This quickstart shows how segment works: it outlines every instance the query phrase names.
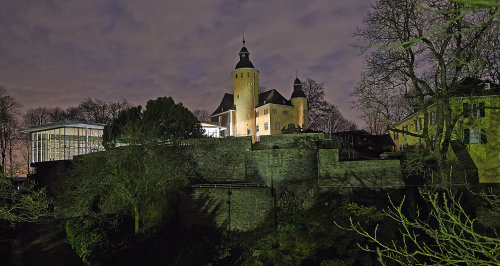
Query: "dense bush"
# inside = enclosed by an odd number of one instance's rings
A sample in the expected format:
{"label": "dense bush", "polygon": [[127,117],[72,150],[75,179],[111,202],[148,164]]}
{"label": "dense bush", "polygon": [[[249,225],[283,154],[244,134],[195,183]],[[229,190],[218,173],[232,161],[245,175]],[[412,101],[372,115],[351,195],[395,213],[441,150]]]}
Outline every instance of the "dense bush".
{"label": "dense bush", "polygon": [[68,241],[77,254],[79,255],[83,262],[87,264],[91,263],[104,254],[110,249],[110,244],[109,237],[110,233],[116,230],[116,224],[112,223],[113,219],[109,216],[108,219],[101,220],[91,217],[79,217],[68,220],[65,225],[66,236]]}

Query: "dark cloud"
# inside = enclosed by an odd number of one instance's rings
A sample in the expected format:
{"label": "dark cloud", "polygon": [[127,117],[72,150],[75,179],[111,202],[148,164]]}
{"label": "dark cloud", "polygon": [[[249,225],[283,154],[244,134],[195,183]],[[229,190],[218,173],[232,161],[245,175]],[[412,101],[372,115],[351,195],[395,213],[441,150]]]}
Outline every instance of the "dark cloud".
{"label": "dark cloud", "polygon": [[126,99],[132,103],[144,105],[147,100],[162,96],[171,96],[193,109],[206,109],[211,112],[216,108],[224,92],[231,92],[232,87],[230,74],[237,62],[243,30],[254,66],[260,70],[260,85],[278,89],[288,98],[291,93],[296,69],[301,79],[312,78],[326,84],[327,99],[336,105],[350,119],[357,119],[357,115],[351,108],[349,95],[359,76],[361,61],[358,50],[352,47],[352,33],[370,7],[370,2],[365,0],[347,1],[248,1],[226,0],[201,1],[109,0],[43,0],[31,1],[3,0],[0,13],[0,84],[10,89],[10,93],[22,103],[25,109],[41,106],[56,106],[65,107],[75,105],[85,97],[113,100]]}

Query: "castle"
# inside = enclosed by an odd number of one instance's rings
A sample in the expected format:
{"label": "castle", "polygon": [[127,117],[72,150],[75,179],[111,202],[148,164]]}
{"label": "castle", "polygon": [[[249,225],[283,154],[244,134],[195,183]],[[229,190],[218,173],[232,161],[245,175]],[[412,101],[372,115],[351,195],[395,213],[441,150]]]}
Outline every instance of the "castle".
{"label": "castle", "polygon": [[283,129],[301,128],[307,128],[308,124],[307,118],[308,114],[307,100],[303,91],[301,82],[297,77],[293,84],[294,90],[289,101],[276,90],[271,90],[259,93],[259,72],[253,65],[249,58],[249,54],[243,39],[243,46],[239,53],[239,61],[232,72],[233,90],[233,94],[225,93],[219,106],[210,116],[211,121],[226,128],[221,135],[224,136],[251,136],[254,143],[262,135],[279,135]]}

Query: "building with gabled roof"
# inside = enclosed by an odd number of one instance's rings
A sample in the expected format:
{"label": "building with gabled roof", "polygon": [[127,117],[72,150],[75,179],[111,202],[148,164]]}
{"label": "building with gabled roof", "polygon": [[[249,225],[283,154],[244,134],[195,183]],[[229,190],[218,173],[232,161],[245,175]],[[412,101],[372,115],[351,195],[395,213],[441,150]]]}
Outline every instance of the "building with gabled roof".
{"label": "building with gabled roof", "polygon": [[[458,165],[467,170],[467,175],[472,177],[468,180],[474,180],[480,183],[500,183],[500,86],[488,81],[483,81],[473,78],[466,78],[461,81],[461,85],[448,100],[455,122],[451,136],[450,151],[451,157],[458,161]],[[434,140],[436,136],[438,106],[430,102],[426,107],[411,114],[393,126],[399,130],[416,134],[423,134],[425,125],[427,126],[429,139]],[[422,148],[426,146],[425,139],[394,131],[389,131],[397,150],[402,151]],[[428,118],[426,123],[424,118],[426,114]]]}
{"label": "building with gabled roof", "polygon": [[302,83],[297,77],[293,82],[294,90],[289,100],[274,89],[258,93],[259,83],[259,71],[255,69],[249,58],[249,53],[243,40],[243,46],[239,53],[240,59],[232,73],[233,87],[233,94],[225,93],[217,109],[210,115],[211,121],[227,129],[220,135],[227,136],[252,136],[252,142],[258,140],[260,135],[274,135],[281,134],[283,129],[292,128],[308,128],[308,109],[305,94],[302,90]]}

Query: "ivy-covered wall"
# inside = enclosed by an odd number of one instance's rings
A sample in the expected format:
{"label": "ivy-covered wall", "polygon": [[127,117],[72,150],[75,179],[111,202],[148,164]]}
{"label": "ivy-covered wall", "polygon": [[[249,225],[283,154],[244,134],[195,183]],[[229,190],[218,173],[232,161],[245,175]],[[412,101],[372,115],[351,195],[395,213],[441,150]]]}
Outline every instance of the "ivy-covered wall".
{"label": "ivy-covered wall", "polygon": [[260,141],[254,144],[254,150],[269,149],[276,148],[285,149],[293,149],[291,148],[299,149],[310,148],[315,148],[324,144],[325,138],[323,133],[304,133],[300,134],[292,134],[272,135],[260,136]]}
{"label": "ivy-covered wall", "polygon": [[194,179],[200,182],[240,182],[245,181],[245,159],[246,153],[252,149],[251,137],[228,137],[230,138],[218,139],[212,138],[208,139],[186,140],[184,149],[186,158],[192,167],[189,171]]}
{"label": "ivy-covered wall", "polygon": [[349,192],[357,188],[364,187],[369,187],[376,190],[383,189],[395,189],[402,188],[404,184],[401,171],[400,160],[375,160],[353,161],[338,161],[338,150],[332,149],[320,149],[318,152],[318,184],[324,190],[330,190],[335,189],[341,192]]}
{"label": "ivy-covered wall", "polygon": [[208,188],[192,188],[185,193],[181,201],[179,213],[181,221],[187,224],[201,224],[207,226],[211,226],[232,231],[249,231],[266,222],[271,217],[273,208],[273,200],[270,188],[257,187],[239,188],[219,188],[215,187]]}
{"label": "ivy-covered wall", "polygon": [[310,179],[317,178],[317,149],[268,149],[266,150],[254,150],[247,153],[246,162],[246,175],[249,182],[263,183],[269,186],[271,186],[272,181],[275,184],[283,184],[298,183]]}

